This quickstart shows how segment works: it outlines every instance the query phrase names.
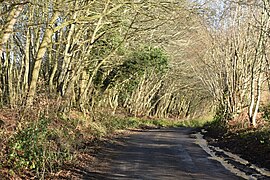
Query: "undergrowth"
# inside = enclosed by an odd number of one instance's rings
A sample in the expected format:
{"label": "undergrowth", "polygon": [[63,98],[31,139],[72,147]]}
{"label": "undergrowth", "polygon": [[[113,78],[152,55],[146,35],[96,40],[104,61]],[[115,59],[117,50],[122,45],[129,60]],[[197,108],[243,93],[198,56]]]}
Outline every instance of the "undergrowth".
{"label": "undergrowth", "polygon": [[69,146],[65,145],[69,142],[62,143],[61,140],[73,138],[71,136],[64,133],[64,131],[58,131],[60,130],[49,127],[51,123],[49,119],[42,118],[37,121],[29,123],[12,135],[7,141],[6,156],[2,164],[3,167],[9,170],[7,176],[12,176],[14,175],[23,177],[25,173],[26,174],[35,174],[34,176],[37,178],[44,178],[45,174],[55,171],[66,161],[72,159]]}

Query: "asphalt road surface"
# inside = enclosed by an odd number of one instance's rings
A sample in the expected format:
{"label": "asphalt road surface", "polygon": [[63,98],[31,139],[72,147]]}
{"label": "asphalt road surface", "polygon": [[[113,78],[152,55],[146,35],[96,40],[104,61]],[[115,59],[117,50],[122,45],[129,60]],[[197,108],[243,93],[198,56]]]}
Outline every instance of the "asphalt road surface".
{"label": "asphalt road surface", "polygon": [[102,176],[90,178],[92,179],[131,179],[154,180],[213,180],[228,180],[241,179],[226,169],[217,161],[212,159],[200,146],[195,143],[196,139],[192,136],[192,128],[175,128],[173,129],[158,129],[142,131],[128,136],[121,140],[122,143],[119,143],[106,150],[106,154],[109,155],[108,164],[109,169]]}

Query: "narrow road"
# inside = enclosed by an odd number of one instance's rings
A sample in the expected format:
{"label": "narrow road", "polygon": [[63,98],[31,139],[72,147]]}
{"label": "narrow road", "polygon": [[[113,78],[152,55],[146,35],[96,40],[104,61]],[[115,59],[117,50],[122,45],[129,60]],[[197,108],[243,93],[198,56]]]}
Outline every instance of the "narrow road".
{"label": "narrow road", "polygon": [[[218,162],[212,159],[200,146],[195,143],[196,139],[190,135],[192,134],[192,128],[175,128],[173,129],[159,129],[143,131],[130,135],[121,140],[122,143],[113,146],[105,150],[109,158],[109,162],[108,167],[111,167],[103,174],[102,179],[132,179],[155,180],[170,180],[168,179],[177,180],[197,180],[228,180],[241,179],[227,170]],[[95,178],[93,177],[90,179],[99,179],[101,176]]]}

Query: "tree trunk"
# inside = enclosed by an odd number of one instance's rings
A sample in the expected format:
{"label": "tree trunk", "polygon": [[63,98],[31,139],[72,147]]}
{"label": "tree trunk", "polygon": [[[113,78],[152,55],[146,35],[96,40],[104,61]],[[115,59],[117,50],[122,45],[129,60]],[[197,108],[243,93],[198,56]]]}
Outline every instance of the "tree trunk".
{"label": "tree trunk", "polygon": [[4,45],[8,40],[10,36],[13,32],[13,29],[18,17],[23,9],[23,6],[21,5],[17,7],[13,8],[8,18],[6,26],[4,28],[3,33],[3,35],[1,31],[0,38],[0,56],[1,56],[4,49]]}
{"label": "tree trunk", "polygon": [[42,41],[37,53],[36,59],[34,64],[34,68],[33,68],[31,80],[28,94],[27,101],[27,106],[32,105],[34,98],[34,97],[36,90],[38,79],[42,61],[42,59],[44,56],[47,50],[48,46],[51,42],[53,40],[51,40],[53,33],[53,28],[51,27],[57,19],[60,13],[59,12],[55,12],[52,17],[47,28],[45,32],[43,41]]}

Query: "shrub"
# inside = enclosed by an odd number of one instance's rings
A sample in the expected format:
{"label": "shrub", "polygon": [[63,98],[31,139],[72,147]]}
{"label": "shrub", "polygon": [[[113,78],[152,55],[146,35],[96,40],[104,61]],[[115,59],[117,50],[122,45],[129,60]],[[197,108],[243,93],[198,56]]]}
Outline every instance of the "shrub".
{"label": "shrub", "polygon": [[26,127],[19,131],[11,137],[8,143],[9,147],[8,154],[8,159],[7,166],[11,167],[13,171],[19,171],[17,172],[26,171],[30,171],[34,172],[39,176],[43,176],[45,172],[52,172],[58,167],[66,160],[71,157],[68,149],[66,149],[60,146],[59,137],[56,132],[56,131],[49,128],[49,120],[45,119],[41,119],[36,122],[29,123]]}

